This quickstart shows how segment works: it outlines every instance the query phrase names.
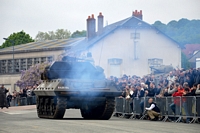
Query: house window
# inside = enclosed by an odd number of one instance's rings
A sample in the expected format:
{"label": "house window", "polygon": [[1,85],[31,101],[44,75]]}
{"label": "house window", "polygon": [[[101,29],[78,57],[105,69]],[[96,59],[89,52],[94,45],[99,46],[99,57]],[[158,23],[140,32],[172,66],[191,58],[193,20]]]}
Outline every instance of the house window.
{"label": "house window", "polygon": [[163,65],[163,59],[155,58],[150,58],[152,59],[148,59],[148,63],[150,67]]}
{"label": "house window", "polygon": [[114,58],[110,59],[108,59],[109,68],[108,72],[109,70],[109,75],[111,76],[120,77],[121,75],[121,69],[122,59]]}
{"label": "house window", "polygon": [[50,56],[48,57],[31,58],[28,58],[14,59],[14,63],[13,64],[13,59],[1,60],[0,61],[0,74],[12,73],[13,71],[13,66],[14,68],[14,73],[20,73],[20,70],[26,70],[28,69],[35,64],[46,62],[46,61],[51,62],[53,61],[53,56]]}

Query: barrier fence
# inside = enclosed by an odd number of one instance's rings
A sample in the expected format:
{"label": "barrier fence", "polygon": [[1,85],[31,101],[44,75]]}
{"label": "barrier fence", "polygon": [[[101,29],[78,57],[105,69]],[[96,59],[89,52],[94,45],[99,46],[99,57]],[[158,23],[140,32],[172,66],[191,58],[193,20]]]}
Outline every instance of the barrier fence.
{"label": "barrier fence", "polygon": [[[154,97],[153,99],[157,106],[159,107],[161,116],[162,116],[162,121],[170,121],[179,122],[183,120],[183,117],[187,123],[193,123],[197,121],[200,117],[200,97],[190,96],[187,97],[168,97],[158,98]],[[149,97],[143,97],[141,98],[128,99],[120,98],[116,98],[116,102],[115,115],[122,117],[124,117],[127,115],[131,116],[130,117],[130,119],[142,119],[146,118],[145,107],[149,107],[149,105],[148,101]]]}
{"label": "barrier fence", "polygon": [[[194,97],[196,96],[190,96],[186,97],[168,97],[158,98],[154,97],[153,99],[157,106],[159,107],[161,116],[163,117],[162,121],[170,121],[179,122],[183,119],[181,118],[186,118],[186,122],[193,123],[197,121],[200,117],[200,96]],[[150,97],[145,97],[139,98],[135,97],[134,99],[116,98],[116,103],[115,112],[114,112],[117,116],[124,117],[129,114],[131,120],[132,119],[144,119],[146,116],[145,111],[145,107],[149,107],[148,101]],[[11,106],[19,106],[32,105],[36,104],[36,96],[31,96],[33,97],[27,97],[15,98],[11,100],[10,105]]]}
{"label": "barrier fence", "polygon": [[30,97],[22,97],[18,98],[18,97],[11,100],[10,105],[11,106],[19,106],[32,105],[36,104],[36,96],[32,96]]}

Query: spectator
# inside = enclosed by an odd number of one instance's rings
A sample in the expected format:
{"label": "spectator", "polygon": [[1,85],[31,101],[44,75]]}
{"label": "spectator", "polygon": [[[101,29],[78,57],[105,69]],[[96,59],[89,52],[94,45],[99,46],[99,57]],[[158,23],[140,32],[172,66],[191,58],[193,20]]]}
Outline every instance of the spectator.
{"label": "spectator", "polygon": [[166,78],[163,82],[163,86],[164,88],[168,87],[169,82],[168,81]]}
{"label": "spectator", "polygon": [[168,82],[169,81],[168,85],[171,85],[175,80],[175,75],[174,77],[172,72],[170,72],[168,77],[167,78]]}
{"label": "spectator", "polygon": [[19,93],[20,100],[19,104],[20,102],[20,105],[26,105],[27,104],[26,102],[27,94],[26,93],[27,89],[26,91],[27,87],[26,89],[21,89]]}
{"label": "spectator", "polygon": [[143,88],[142,88],[140,84],[138,84],[136,85],[137,91],[136,97],[139,98],[144,97],[144,93],[145,93]]}
{"label": "spectator", "polygon": [[158,86],[155,90],[155,95],[159,95],[162,89],[160,84],[158,84]]}
{"label": "spectator", "polygon": [[17,106],[17,91],[15,90],[14,89],[12,97],[14,106]]}
{"label": "spectator", "polygon": [[2,86],[0,88],[0,106],[2,110],[4,106],[5,107],[8,108],[7,100],[6,97],[6,93],[9,91],[4,87],[3,83]]}
{"label": "spectator", "polygon": [[160,115],[160,110],[157,106],[156,103],[154,103],[152,98],[151,97],[148,101],[148,102],[150,105],[150,107],[148,108],[144,108],[147,110],[147,114],[151,119],[152,121],[156,121]]}
{"label": "spectator", "polygon": [[200,84],[198,84],[195,94],[199,96],[200,94]]}
{"label": "spectator", "polygon": [[190,89],[189,88],[185,88],[183,94],[184,97],[182,99],[182,103],[186,116],[186,124],[187,122],[188,124],[190,120],[191,119],[187,117],[188,115],[189,117],[191,113],[192,115],[192,101],[191,97],[186,97],[188,96],[192,96],[191,92],[190,94]]}
{"label": "spectator", "polygon": [[191,94],[192,96],[196,96],[196,93],[195,95],[197,88],[197,84],[195,83],[191,89]]}
{"label": "spectator", "polygon": [[10,103],[12,99],[12,94],[11,96],[10,91],[7,96],[7,101],[8,107],[10,107]]}
{"label": "spectator", "polygon": [[152,82],[151,81],[149,89],[145,91],[146,96],[149,97],[154,97],[155,95],[156,87],[155,89],[155,84],[156,83]]}
{"label": "spectator", "polygon": [[172,95],[174,98],[173,97],[174,103],[171,104],[170,107],[174,113],[174,114],[178,114],[176,113],[180,114],[180,98],[178,97],[180,97],[184,94],[180,92],[179,93],[178,88],[179,84],[176,84],[175,89],[176,90]]}
{"label": "spectator", "polygon": [[174,83],[173,83],[169,86],[168,91],[168,96],[171,96],[176,90],[177,85],[176,87]]}
{"label": "spectator", "polygon": [[32,91],[29,87],[27,91],[26,90],[27,100],[27,105],[32,105]]}

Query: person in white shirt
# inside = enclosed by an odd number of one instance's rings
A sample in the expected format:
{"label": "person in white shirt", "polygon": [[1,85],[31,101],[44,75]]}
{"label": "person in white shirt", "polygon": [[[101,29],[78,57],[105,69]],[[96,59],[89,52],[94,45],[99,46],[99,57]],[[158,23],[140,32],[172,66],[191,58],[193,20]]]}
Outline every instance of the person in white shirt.
{"label": "person in white shirt", "polygon": [[156,103],[154,103],[152,98],[151,97],[148,101],[148,102],[150,105],[150,107],[148,108],[144,108],[147,110],[147,114],[151,119],[152,121],[156,121],[157,119],[160,115],[160,110],[157,106]]}

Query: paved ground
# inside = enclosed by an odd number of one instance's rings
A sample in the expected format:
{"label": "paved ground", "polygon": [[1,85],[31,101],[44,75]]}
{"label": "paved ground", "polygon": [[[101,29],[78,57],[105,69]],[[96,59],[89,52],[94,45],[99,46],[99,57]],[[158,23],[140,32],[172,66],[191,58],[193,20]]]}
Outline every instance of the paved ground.
{"label": "paved ground", "polygon": [[188,124],[180,123],[160,122],[154,122],[143,120],[136,120],[124,119],[113,117],[109,120],[105,121],[106,120],[86,120],[82,119],[79,110],[66,110],[65,116],[63,120],[40,119],[38,118],[36,113],[35,106],[25,106],[21,107],[12,107],[8,109],[0,109],[0,133],[81,133],[127,133],[125,132],[134,133],[179,133],[177,132],[184,133],[200,133],[200,124]]}

